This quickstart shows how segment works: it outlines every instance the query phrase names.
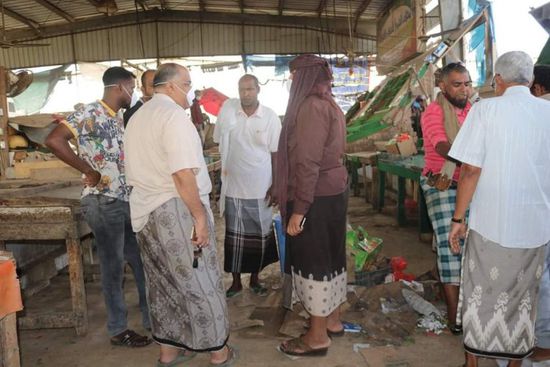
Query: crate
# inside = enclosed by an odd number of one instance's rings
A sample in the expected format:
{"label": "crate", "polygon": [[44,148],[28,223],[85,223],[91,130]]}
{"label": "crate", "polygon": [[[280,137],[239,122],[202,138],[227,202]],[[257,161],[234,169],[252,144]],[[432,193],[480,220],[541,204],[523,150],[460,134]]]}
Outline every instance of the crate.
{"label": "crate", "polygon": [[353,284],[368,287],[370,287],[384,283],[386,276],[391,273],[392,270],[390,264],[378,270],[369,272],[365,271],[355,271],[355,280]]}

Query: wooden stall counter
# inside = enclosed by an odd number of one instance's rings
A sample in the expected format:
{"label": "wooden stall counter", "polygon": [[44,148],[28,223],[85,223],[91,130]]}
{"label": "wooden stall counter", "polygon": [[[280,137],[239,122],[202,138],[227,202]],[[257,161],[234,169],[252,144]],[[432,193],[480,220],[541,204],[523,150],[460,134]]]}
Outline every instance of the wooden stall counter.
{"label": "wooden stall counter", "polygon": [[[35,196],[31,197],[17,197],[16,194],[4,195],[0,192],[0,246],[6,241],[31,240],[37,240],[37,245],[46,240],[64,240],[68,256],[72,310],[68,312],[44,312],[29,315],[19,318],[19,326],[23,329],[74,327],[78,336],[87,333],[88,321],[83,269],[81,243],[80,239],[90,232],[80,213],[80,202],[78,198]],[[33,191],[37,195],[47,195],[48,191],[39,192]],[[59,196],[66,195],[62,190]],[[79,190],[75,186],[74,190]]]}

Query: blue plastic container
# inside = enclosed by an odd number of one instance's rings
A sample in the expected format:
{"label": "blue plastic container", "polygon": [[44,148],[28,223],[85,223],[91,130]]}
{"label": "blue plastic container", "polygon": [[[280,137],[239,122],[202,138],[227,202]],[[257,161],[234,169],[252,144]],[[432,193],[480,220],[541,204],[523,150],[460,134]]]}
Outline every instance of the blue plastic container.
{"label": "blue plastic container", "polygon": [[280,214],[276,214],[273,218],[273,220],[275,235],[276,240],[279,254],[279,258],[281,270],[281,273],[284,273],[285,246],[285,234],[283,230],[282,220]]}

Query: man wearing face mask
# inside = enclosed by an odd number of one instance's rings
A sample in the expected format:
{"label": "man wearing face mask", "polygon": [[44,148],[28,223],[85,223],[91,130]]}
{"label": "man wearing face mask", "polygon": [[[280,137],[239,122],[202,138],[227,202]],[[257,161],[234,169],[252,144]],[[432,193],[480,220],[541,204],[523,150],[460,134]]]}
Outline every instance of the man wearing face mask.
{"label": "man wearing face mask", "polygon": [[176,64],[168,63],[160,66],[154,78],[155,93],[151,100],[138,110],[131,119],[125,134],[126,162],[128,182],[132,187],[130,198],[132,224],[139,242],[147,280],[147,293],[151,311],[152,338],[160,345],[160,355],[157,366],[174,366],[193,358],[197,352],[210,352],[211,365],[228,366],[237,356],[235,348],[228,346],[229,324],[222,279],[216,253],[216,241],[213,217],[209,203],[209,194],[212,188],[203,154],[201,142],[197,131],[185,111],[190,105],[188,95],[192,87],[188,69]]}
{"label": "man wearing face mask", "polygon": [[153,81],[154,75],[156,70],[146,70],[141,77],[141,85],[142,97],[137,101],[135,105],[125,111],[123,116],[124,122],[124,126],[126,127],[129,121],[132,116],[143,104],[151,99],[153,95],[154,91]]}
{"label": "man wearing face mask", "polygon": [[460,170],[459,164],[447,155],[452,143],[471,107],[468,100],[471,93],[471,80],[468,71],[461,63],[451,63],[441,69],[439,87],[441,91],[436,98],[426,109],[421,118],[421,126],[424,140],[425,158],[425,165],[420,181],[425,197],[429,216],[431,220],[437,245],[437,262],[440,279],[443,284],[445,294],[449,327],[453,334],[461,334],[461,328],[456,325],[456,319],[458,300],[461,269],[461,254],[452,254],[448,240],[452,217],[455,206],[457,183]]}
{"label": "man wearing face mask", "polygon": [[[94,235],[100,264],[102,289],[107,312],[107,328],[113,345],[133,347],[142,347],[151,343],[151,339],[127,328],[127,309],[123,292],[124,268],[125,260],[129,263],[133,271],[139,295],[139,300],[142,316],[143,328],[150,329],[150,322],[145,293],[145,282],[142,263],[137,242],[130,223],[129,189],[126,183],[124,166],[123,141],[124,128],[120,109],[129,107],[131,100],[131,93],[135,86],[135,75],[121,67],[113,67],[106,70],[103,76],[104,91],[102,99],[82,107],[64,120],[50,133],[46,140],[46,144],[57,157],[82,173],[84,186],[81,201],[82,212]],[[74,152],[68,142],[75,137],[78,142],[78,155]]]}

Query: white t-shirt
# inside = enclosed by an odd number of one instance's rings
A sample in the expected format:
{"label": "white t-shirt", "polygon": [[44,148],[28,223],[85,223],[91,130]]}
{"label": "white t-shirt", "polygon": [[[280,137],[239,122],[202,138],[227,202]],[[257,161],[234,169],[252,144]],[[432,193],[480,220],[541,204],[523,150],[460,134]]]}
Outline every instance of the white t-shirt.
{"label": "white t-shirt", "polygon": [[271,153],[277,151],[281,125],[280,119],[272,109],[261,105],[257,109],[251,116],[247,116],[243,110],[238,99],[232,99],[225,102],[219,114],[214,131],[214,141],[221,143],[220,150],[222,157],[222,179],[223,191],[226,196],[243,199],[263,199],[272,182],[272,174]]}
{"label": "white t-shirt", "polygon": [[534,248],[549,243],[550,236],[550,102],[531,95],[527,87],[514,86],[508,88],[503,96],[482,100],[473,106],[450,150],[449,156],[467,164],[481,168],[481,174],[470,206],[469,227],[490,240],[508,248]]}
{"label": "white t-shirt", "polygon": [[132,188],[130,196],[130,204],[132,225],[135,232],[140,231],[146,225],[150,213],[172,198],[179,196],[172,177],[173,173],[183,169],[193,169],[195,173],[200,196],[205,205],[209,204],[208,195],[212,188],[203,154],[201,141],[196,129],[182,107],[178,105],[167,95],[156,93],[149,102],[145,103],[131,118],[126,128],[124,142],[127,181]]}

